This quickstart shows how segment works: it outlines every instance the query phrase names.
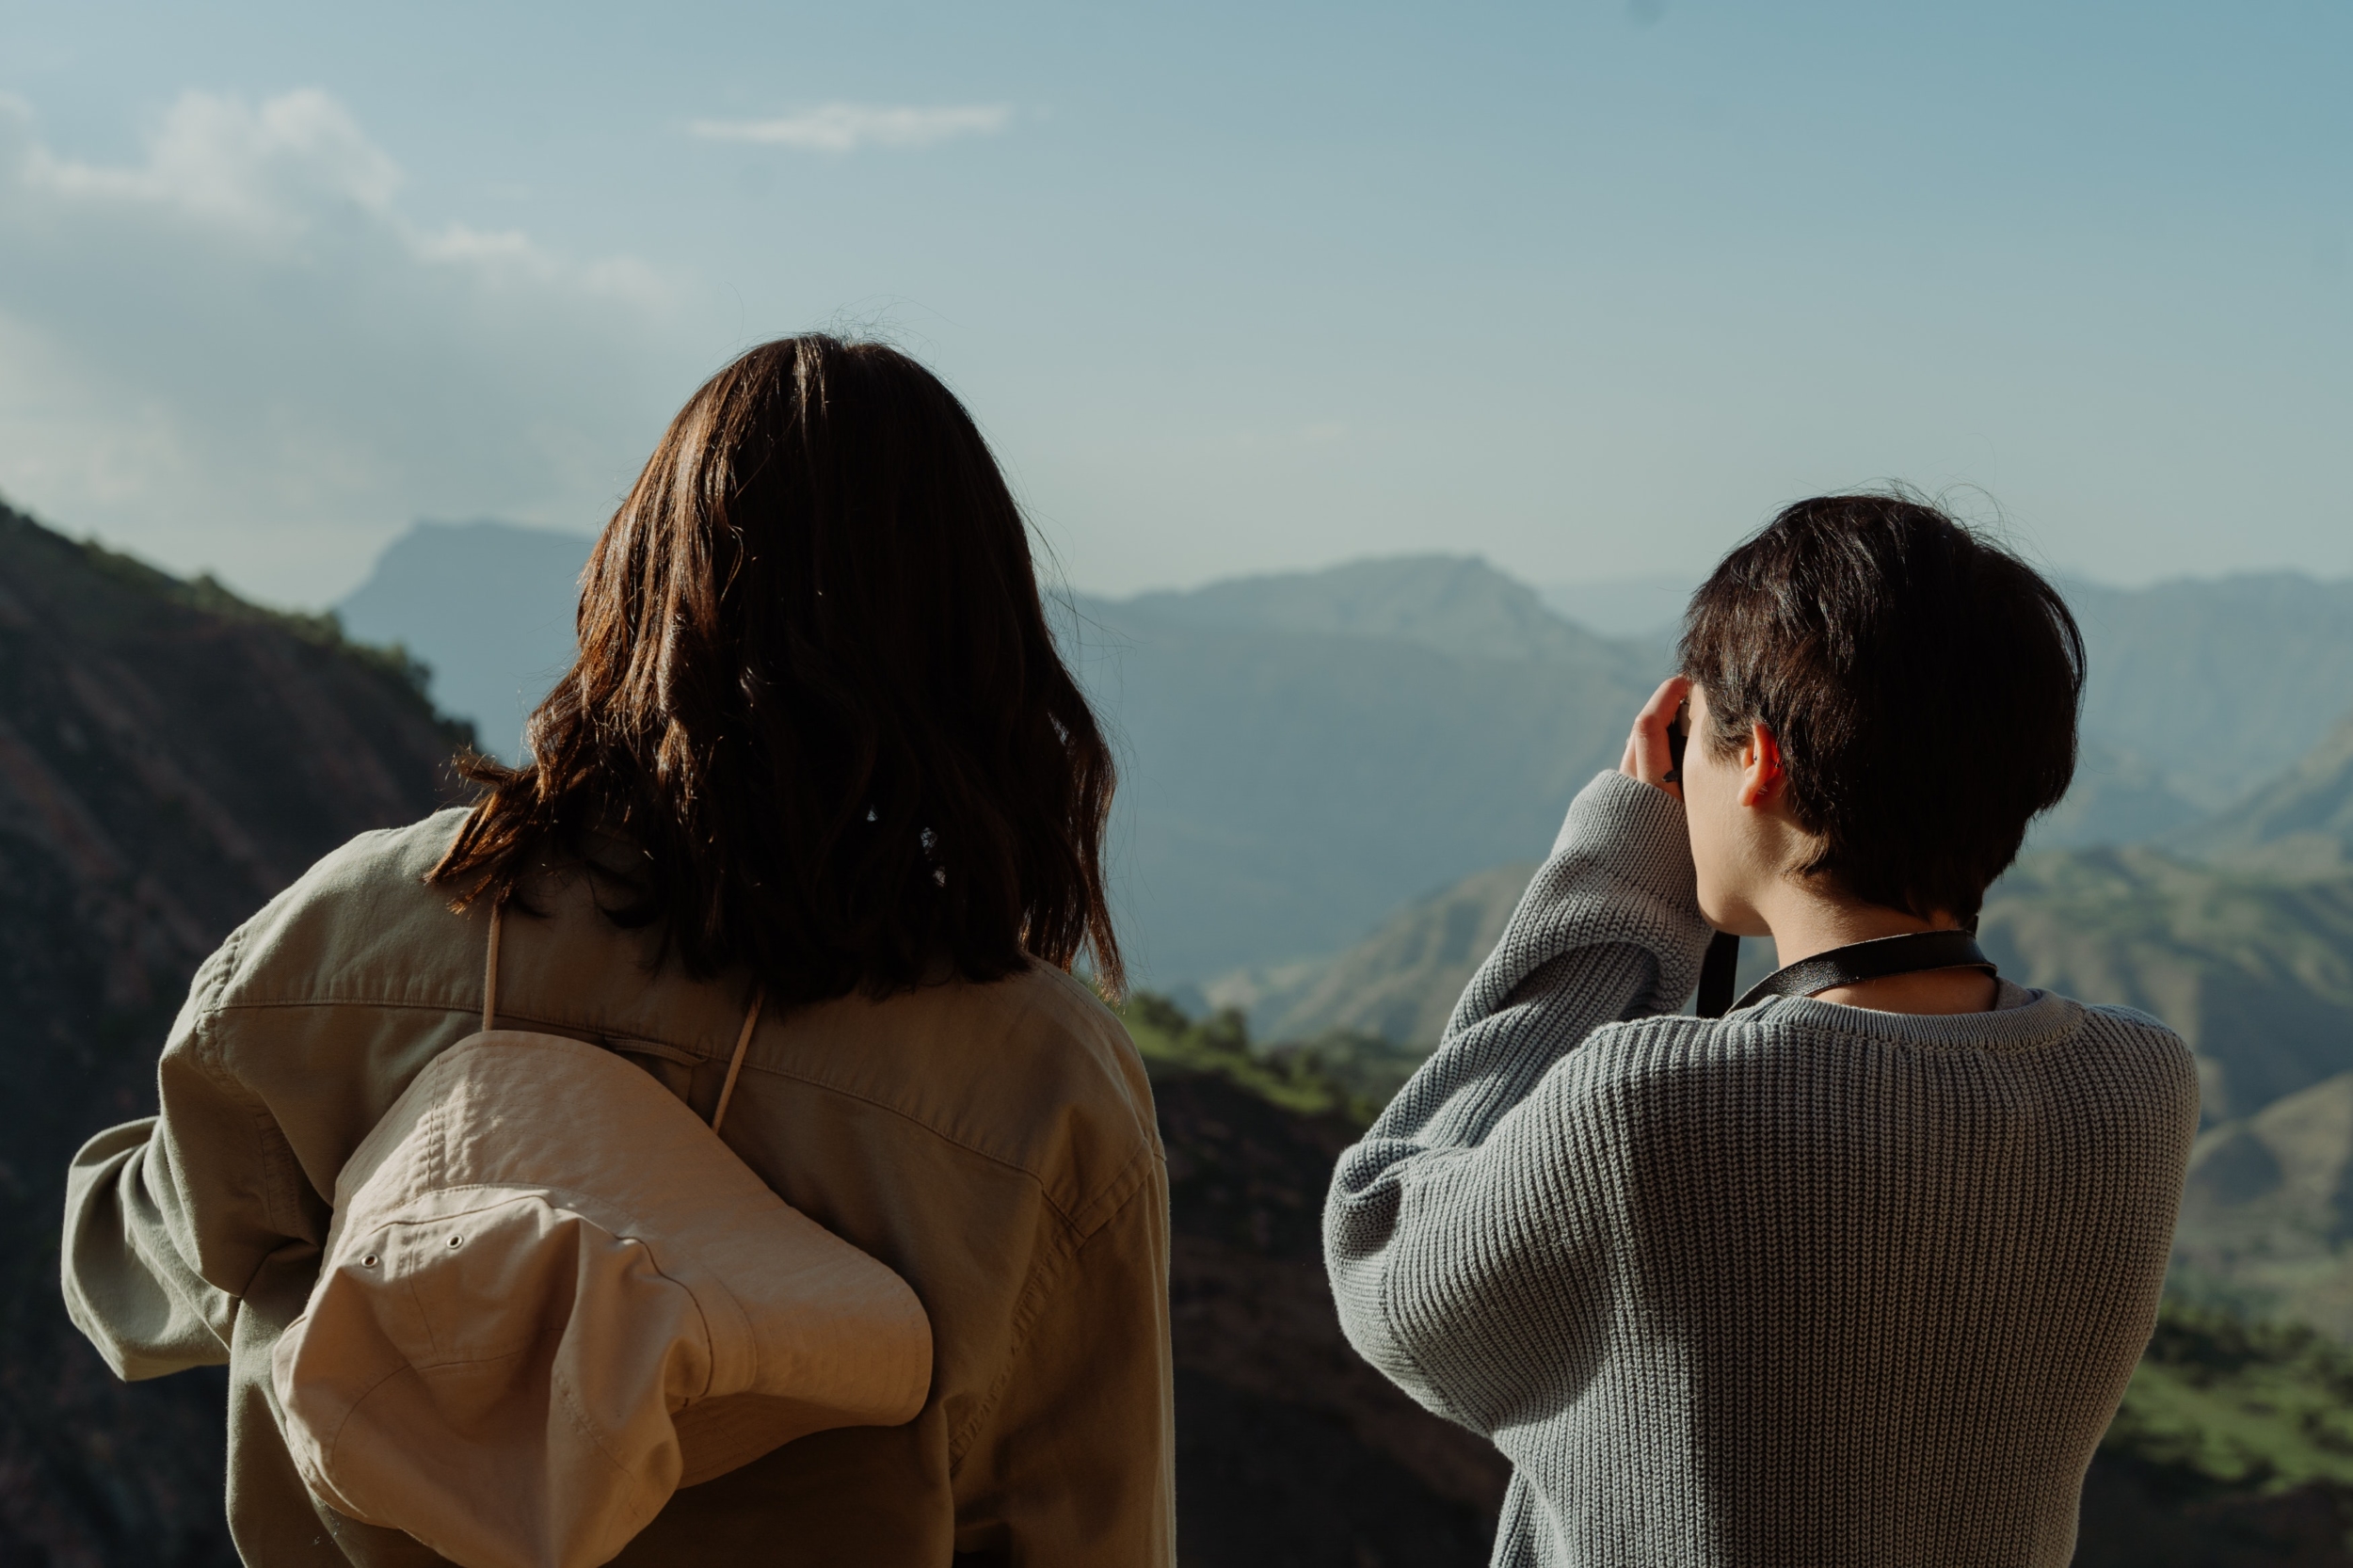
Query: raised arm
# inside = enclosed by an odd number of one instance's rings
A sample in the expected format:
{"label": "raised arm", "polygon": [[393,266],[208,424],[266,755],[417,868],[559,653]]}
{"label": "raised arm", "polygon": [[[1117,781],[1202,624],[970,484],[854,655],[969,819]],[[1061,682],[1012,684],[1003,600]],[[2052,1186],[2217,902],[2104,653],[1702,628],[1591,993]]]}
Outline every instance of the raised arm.
{"label": "raised arm", "polygon": [[1692,985],[1710,932],[1699,911],[1680,801],[1664,789],[1617,772],[1598,776],[1574,801],[1550,857],[1538,872],[1496,949],[1469,984],[1437,1049],[1338,1165],[1324,1215],[1325,1255],[1343,1328],[1362,1355],[1432,1409],[1482,1432],[1506,1423],[1533,1356],[1571,1350],[1577,1296],[1596,1284],[1612,1154],[1571,1052],[1599,1027],[1676,1009]]}

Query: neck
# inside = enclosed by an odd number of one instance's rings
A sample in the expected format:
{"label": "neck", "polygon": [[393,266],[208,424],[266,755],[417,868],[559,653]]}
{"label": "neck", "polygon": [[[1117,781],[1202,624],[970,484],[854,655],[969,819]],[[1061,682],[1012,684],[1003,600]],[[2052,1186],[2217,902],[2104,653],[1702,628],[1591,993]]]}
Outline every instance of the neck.
{"label": "neck", "polygon": [[[1784,967],[1834,948],[1912,933],[1958,928],[1961,922],[1945,915],[1927,920],[1887,907],[1828,898],[1810,888],[1792,887],[1774,899],[1758,901],[1774,943],[1776,963]],[[1914,1014],[1959,1014],[1992,1010],[1998,993],[1998,983],[1983,969],[1947,968],[1884,977],[1819,992],[1817,1000],[1885,1012]]]}

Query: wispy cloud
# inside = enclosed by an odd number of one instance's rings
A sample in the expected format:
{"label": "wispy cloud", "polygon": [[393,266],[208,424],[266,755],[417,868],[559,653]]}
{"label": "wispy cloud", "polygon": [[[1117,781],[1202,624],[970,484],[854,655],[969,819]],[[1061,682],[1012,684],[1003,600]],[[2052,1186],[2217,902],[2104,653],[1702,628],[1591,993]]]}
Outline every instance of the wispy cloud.
{"label": "wispy cloud", "polygon": [[663,280],[636,260],[568,258],[510,229],[418,223],[401,208],[399,166],[330,95],[302,90],[258,101],[189,92],[167,107],[141,157],[111,164],[79,159],[47,142],[28,104],[0,94],[0,495],[178,567],[216,567],[245,588],[291,602],[323,602],[357,577],[382,536],[415,515],[494,512],[580,527],[595,523],[653,416],[648,390],[677,377],[660,340],[671,305]]}
{"label": "wispy cloud", "polygon": [[1001,104],[930,106],[877,105],[833,103],[782,118],[744,120],[696,120],[688,127],[694,135],[708,139],[785,146],[810,151],[845,152],[870,146],[905,148],[921,147],[962,136],[991,135],[1003,131],[1013,120],[1012,106]]}
{"label": "wispy cloud", "polygon": [[[67,199],[175,209],[186,215],[279,237],[296,232],[324,206],[358,209],[375,215],[388,214],[403,176],[392,159],[371,143],[341,104],[322,91],[296,90],[254,105],[234,98],[188,91],[167,110],[142,166],[97,167],[59,156],[36,141],[24,146],[20,174],[27,184]],[[6,106],[22,136],[30,120],[30,107],[13,99]]]}

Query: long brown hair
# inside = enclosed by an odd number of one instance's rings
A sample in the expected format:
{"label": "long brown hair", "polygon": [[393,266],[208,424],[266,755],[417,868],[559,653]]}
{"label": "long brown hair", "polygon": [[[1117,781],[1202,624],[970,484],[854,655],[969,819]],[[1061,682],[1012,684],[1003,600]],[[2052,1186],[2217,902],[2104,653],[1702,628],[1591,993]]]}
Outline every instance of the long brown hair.
{"label": "long brown hair", "polygon": [[1040,602],[1025,522],[982,436],[959,400],[913,360],[882,345],[808,334],[755,347],[707,381],[680,411],[597,544],[584,577],[577,662],[528,720],[523,767],[468,758],[460,768],[486,792],[429,880],[454,888],[457,904],[504,897],[550,847],[585,857],[589,835],[610,835],[630,847],[621,897],[600,899],[625,923],[658,922],[692,974],[747,963],[783,1002],[908,989],[944,959],[968,980],[996,980],[1037,958],[1067,969],[1087,950],[1097,984],[1117,996],[1125,977],[1108,910],[1101,852],[1115,768],[1095,716],[1058,653]]}

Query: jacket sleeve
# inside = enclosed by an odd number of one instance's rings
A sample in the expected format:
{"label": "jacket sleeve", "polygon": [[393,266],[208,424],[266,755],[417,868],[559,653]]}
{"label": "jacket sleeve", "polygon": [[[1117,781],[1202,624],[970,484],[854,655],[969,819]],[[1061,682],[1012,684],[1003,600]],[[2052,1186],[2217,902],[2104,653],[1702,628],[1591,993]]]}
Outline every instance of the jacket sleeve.
{"label": "jacket sleeve", "polygon": [[282,1137],[260,1098],[235,1081],[223,1067],[212,1004],[234,966],[238,936],[234,936],[200,969],[158,1064],[160,1115],[102,1131],[80,1149],[69,1171],[61,1252],[62,1290],[70,1316],[119,1377],[136,1380],[228,1361],[239,1298],[265,1259],[289,1244],[319,1240],[294,1195],[298,1177]]}
{"label": "jacket sleeve", "polygon": [[1436,1050],[1338,1164],[1324,1213],[1325,1258],[1344,1333],[1367,1360],[1433,1411],[1490,1435],[1511,1422],[1540,1365],[1573,1350],[1603,1299],[1612,1162],[1608,1114],[1574,1050],[1600,1027],[1677,1009],[1694,983],[1709,933],[1699,909],[1681,804],[1666,791],[1609,772],[1578,793],[1548,858],[1458,1005]]}

